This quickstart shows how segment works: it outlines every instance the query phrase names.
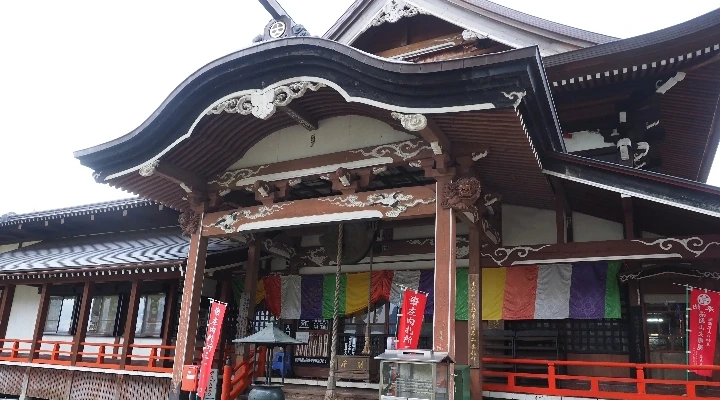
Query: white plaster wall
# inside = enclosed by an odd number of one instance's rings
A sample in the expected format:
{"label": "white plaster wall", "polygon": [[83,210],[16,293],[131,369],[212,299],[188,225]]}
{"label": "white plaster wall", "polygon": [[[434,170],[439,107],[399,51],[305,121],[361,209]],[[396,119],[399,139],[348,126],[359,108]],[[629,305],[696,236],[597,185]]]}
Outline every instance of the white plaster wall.
{"label": "white plaster wall", "polygon": [[36,287],[21,285],[16,286],[12,307],[11,310],[6,334],[6,338],[13,339],[32,339],[38,310],[40,301],[40,295]]}
{"label": "white plaster wall", "polygon": [[502,245],[506,247],[522,245],[551,244],[557,242],[555,216],[555,210],[547,210],[503,204],[502,207]]}
{"label": "white plaster wall", "polygon": [[[319,121],[319,130],[309,131],[299,125],[286,128],[276,132],[264,138],[252,147],[244,156],[231,166],[229,170],[298,159],[314,156],[378,145],[408,140],[418,138],[407,133],[395,130],[388,124],[371,118],[359,116],[342,116]],[[313,134],[315,138],[314,144],[310,141]]]}
{"label": "white plaster wall", "polygon": [[583,131],[572,133],[572,138],[564,138],[565,145],[568,152],[573,152],[598,148],[607,147],[615,147],[615,144],[611,143],[606,143],[603,136],[597,132]]}
{"label": "white plaster wall", "polygon": [[0,253],[2,253],[14,250],[18,248],[18,244],[16,243],[14,244],[12,244],[0,245]]}
{"label": "white plaster wall", "polygon": [[579,213],[573,212],[573,238],[575,242],[601,241],[610,240],[620,240],[624,239],[624,229],[622,224],[612,221],[610,221]]}

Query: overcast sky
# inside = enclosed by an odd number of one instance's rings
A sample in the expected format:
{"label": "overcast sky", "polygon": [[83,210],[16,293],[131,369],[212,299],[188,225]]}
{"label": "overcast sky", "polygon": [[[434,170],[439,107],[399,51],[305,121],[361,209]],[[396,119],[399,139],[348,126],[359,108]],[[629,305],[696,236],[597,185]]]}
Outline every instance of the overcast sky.
{"label": "overcast sky", "polygon": [[[77,205],[126,197],[130,194],[94,182],[90,170],[80,165],[71,152],[114,139],[137,127],[183,79],[208,62],[249,45],[253,37],[260,33],[270,17],[256,0],[126,0],[122,1],[58,0],[14,1],[0,1],[0,142],[0,215],[11,210],[18,213]],[[609,35],[625,38],[667,27],[710,11],[718,5],[717,1],[690,0],[673,7],[647,6],[645,1],[607,0],[597,4],[584,6],[578,1],[497,0],[500,4],[550,20]],[[284,7],[297,22],[304,24],[313,35],[321,36],[348,7],[353,0],[280,0]],[[710,183],[720,184],[720,173],[714,168]]]}

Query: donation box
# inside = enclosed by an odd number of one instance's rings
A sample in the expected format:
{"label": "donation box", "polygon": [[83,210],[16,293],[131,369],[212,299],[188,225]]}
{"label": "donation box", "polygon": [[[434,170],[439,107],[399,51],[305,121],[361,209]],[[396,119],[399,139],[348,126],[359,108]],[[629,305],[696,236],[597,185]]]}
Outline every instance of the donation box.
{"label": "donation box", "polygon": [[448,392],[453,387],[449,384],[451,377],[451,369],[453,362],[447,353],[428,350],[386,350],[386,352],[376,357],[380,362],[380,400],[449,400]]}

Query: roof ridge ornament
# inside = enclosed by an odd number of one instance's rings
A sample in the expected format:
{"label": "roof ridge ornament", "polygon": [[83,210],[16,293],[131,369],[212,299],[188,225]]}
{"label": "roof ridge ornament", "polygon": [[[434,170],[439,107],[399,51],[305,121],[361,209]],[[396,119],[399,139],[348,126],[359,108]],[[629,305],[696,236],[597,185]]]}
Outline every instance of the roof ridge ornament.
{"label": "roof ridge ornament", "polygon": [[278,107],[286,106],[295,99],[304,96],[307,90],[316,91],[326,86],[324,83],[303,81],[272,87],[252,93],[229,98],[216,105],[207,112],[207,115],[227,113],[237,113],[243,115],[247,115],[251,114],[256,117],[265,120],[270,118],[276,111]]}
{"label": "roof ridge ornament", "polygon": [[143,176],[144,177],[148,177],[153,176],[155,172],[159,165],[159,159],[158,159],[151,161],[143,165],[142,166],[139,171],[139,175]]}
{"label": "roof ridge ornament", "polygon": [[411,4],[403,0],[390,0],[373,19],[370,24],[372,26],[379,26],[386,22],[390,23],[394,23],[405,17],[412,17],[421,14],[429,14],[429,12],[421,8]]}
{"label": "roof ridge ornament", "polygon": [[401,125],[408,131],[419,131],[427,127],[427,119],[424,115],[420,114],[403,114],[396,112],[392,112],[391,115],[392,118],[400,121]]}

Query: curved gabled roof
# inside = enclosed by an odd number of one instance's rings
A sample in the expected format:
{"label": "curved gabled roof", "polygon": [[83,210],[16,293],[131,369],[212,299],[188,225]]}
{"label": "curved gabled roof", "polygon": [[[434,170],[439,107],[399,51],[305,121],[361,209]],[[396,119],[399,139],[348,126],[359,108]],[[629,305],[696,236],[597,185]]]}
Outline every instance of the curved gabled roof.
{"label": "curved gabled roof", "polygon": [[101,213],[111,211],[123,210],[155,204],[153,201],[138,197],[76,206],[65,208],[33,212],[22,214],[7,213],[9,214],[0,215],[0,226],[4,226],[15,225],[28,222],[39,221],[63,218],[80,215],[85,215]]}
{"label": "curved gabled roof", "polygon": [[541,18],[512,9],[487,0],[461,0],[462,2],[467,3],[486,11],[541,29],[592,43],[600,44],[612,42],[618,40],[618,38],[589,31],[558,23]]}

